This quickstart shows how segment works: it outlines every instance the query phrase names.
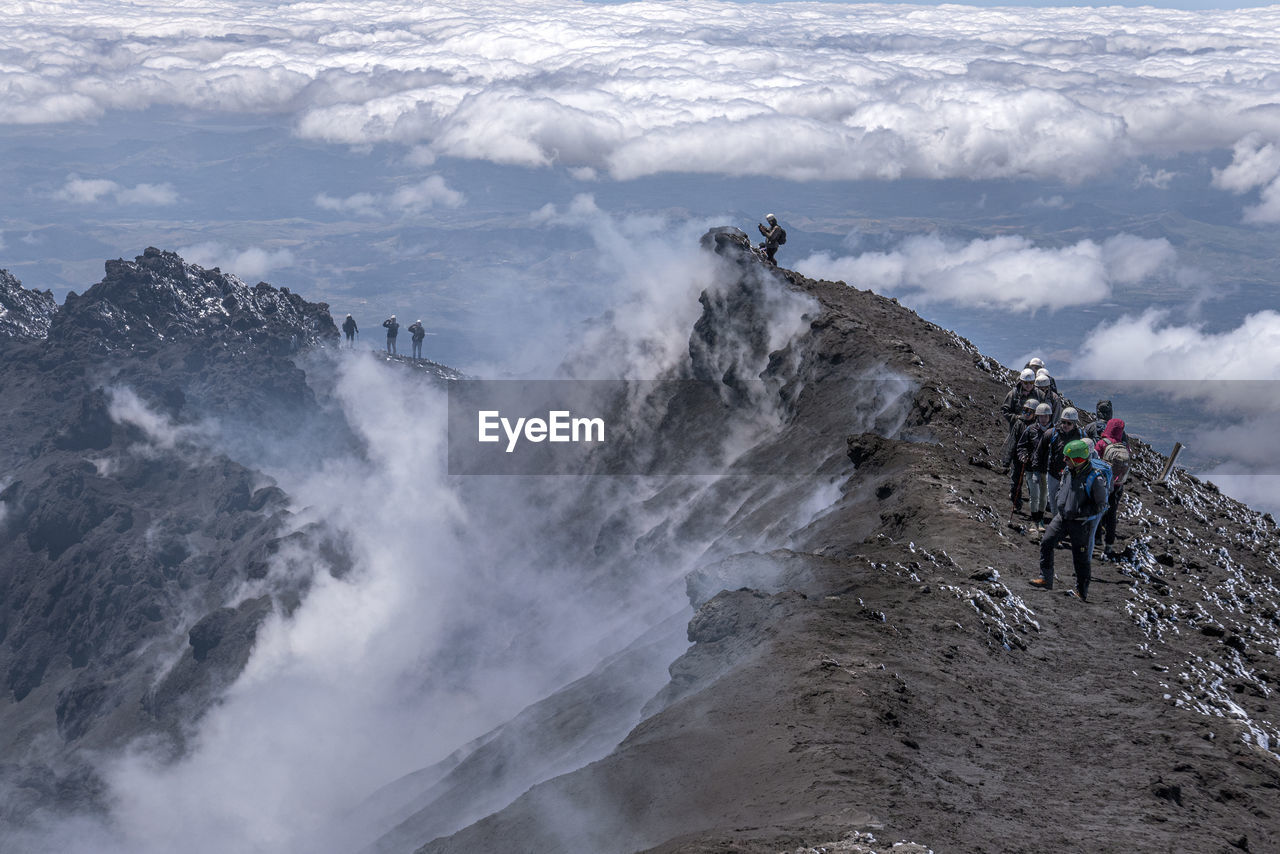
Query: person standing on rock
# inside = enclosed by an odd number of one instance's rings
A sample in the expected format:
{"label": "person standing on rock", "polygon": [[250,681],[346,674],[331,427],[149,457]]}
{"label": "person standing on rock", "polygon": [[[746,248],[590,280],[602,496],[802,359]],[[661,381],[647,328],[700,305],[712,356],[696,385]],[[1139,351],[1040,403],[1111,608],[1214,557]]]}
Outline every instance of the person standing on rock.
{"label": "person standing on rock", "polygon": [[1108,499],[1108,476],[1104,470],[1097,469],[1090,460],[1090,450],[1082,439],[1076,439],[1067,443],[1063,451],[1065,465],[1057,494],[1052,498],[1056,512],[1041,541],[1039,562],[1040,576],[1028,582],[1036,588],[1052,590],[1054,576],[1054,550],[1062,539],[1070,540],[1073,565],[1076,578],[1076,596],[1086,602],[1091,575],[1092,535],[1094,522],[1106,510]]}
{"label": "person standing on rock", "polygon": [[421,359],[422,343],[426,334],[420,318],[408,327],[408,330],[411,334],[411,339],[413,355],[413,359]]}
{"label": "person standing on rock", "polygon": [[778,247],[786,243],[786,232],[778,223],[774,214],[770,213],[766,215],[767,229],[764,223],[758,223],[759,232],[765,237],[764,249],[768,262],[776,265],[775,256]]}
{"label": "person standing on rock", "polygon": [[1048,447],[1043,445],[1043,455],[1040,439],[1052,429],[1053,406],[1045,401],[1036,405],[1034,421],[1021,434],[1016,452],[1020,459],[1025,459],[1025,465],[1029,486],[1030,518],[1040,532],[1045,530],[1045,511],[1047,496]]}
{"label": "person standing on rock", "polygon": [[396,348],[396,340],[400,325],[397,320],[395,314],[390,317],[381,324],[387,329],[387,334],[386,343],[387,353],[391,355],[397,355]]}
{"label": "person standing on rock", "polygon": [[343,323],[342,327],[348,347],[353,349],[354,345],[355,337],[358,331],[358,326],[352,315],[348,313]]}

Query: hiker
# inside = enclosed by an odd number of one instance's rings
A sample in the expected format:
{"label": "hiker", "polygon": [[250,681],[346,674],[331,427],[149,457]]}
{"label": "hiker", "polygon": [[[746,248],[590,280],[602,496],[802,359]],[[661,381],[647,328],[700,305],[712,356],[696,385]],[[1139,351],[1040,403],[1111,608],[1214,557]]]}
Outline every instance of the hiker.
{"label": "hiker", "polygon": [[[1099,400],[1096,407],[1096,420],[1086,426],[1085,431],[1088,436],[1096,441],[1101,438],[1108,423],[1113,417],[1113,408],[1111,400]],[[1123,434],[1120,441],[1127,443],[1128,439],[1127,434]]]}
{"label": "hiker", "polygon": [[1053,406],[1045,401],[1036,405],[1034,421],[1021,433],[1016,452],[1026,469],[1029,488],[1030,512],[1031,521],[1041,533],[1045,530],[1045,509],[1048,495],[1047,490],[1048,444],[1044,445],[1042,455],[1040,440],[1044,435],[1052,430]]}
{"label": "hiker", "polygon": [[422,343],[426,333],[422,325],[421,319],[419,319],[407,328],[412,335],[411,343],[412,341],[413,359],[421,359]]}
{"label": "hiker", "polygon": [[766,238],[763,246],[768,262],[776,265],[775,256],[778,247],[786,243],[786,232],[778,223],[774,214],[770,213],[766,217],[768,228],[762,223],[758,223],[759,232]]}
{"label": "hiker", "polygon": [[358,331],[358,326],[352,315],[348,313],[343,323],[342,328],[349,348],[354,348],[354,343],[355,337]]}
{"label": "hiker", "polygon": [[1028,398],[1024,403],[1020,419],[1016,421],[1010,429],[1005,446],[1003,463],[1010,468],[1010,479],[1011,483],[1010,496],[1014,514],[1022,511],[1022,486],[1026,471],[1026,461],[1017,454],[1020,437],[1035,422],[1035,414],[1038,403],[1034,398]]}
{"label": "hiker", "polygon": [[1001,408],[1007,429],[1012,430],[1015,424],[1019,419],[1024,402],[1028,399],[1033,397],[1039,401],[1041,396],[1036,393],[1034,371],[1030,369],[1024,369],[1021,373],[1017,382],[1006,396]]}
{"label": "hiker", "polygon": [[397,320],[394,314],[381,324],[387,329],[387,334],[386,343],[387,353],[391,355],[397,355],[396,346],[396,340],[400,325]]}
{"label": "hiker", "polygon": [[1035,372],[1037,377],[1043,372],[1046,376],[1050,376],[1050,389],[1055,394],[1059,394],[1056,384],[1056,380],[1049,374],[1043,360],[1037,357],[1034,357],[1028,361],[1027,366]]}
{"label": "hiker", "polygon": [[1038,396],[1040,400],[1051,404],[1055,418],[1060,414],[1063,409],[1064,403],[1063,398],[1058,394],[1053,386],[1053,379],[1042,369],[1037,373],[1034,383]]}
{"label": "hiker", "polygon": [[1076,578],[1076,595],[1086,603],[1091,575],[1092,529],[1094,522],[1107,508],[1110,473],[1105,463],[1090,458],[1088,447],[1083,440],[1076,439],[1067,443],[1063,450],[1065,465],[1059,491],[1050,499],[1054,503],[1055,515],[1040,543],[1039,577],[1031,580],[1030,585],[1050,591],[1053,587],[1055,548],[1062,539],[1070,540],[1073,565]]}
{"label": "hiker", "polygon": [[[1129,472],[1131,460],[1131,451],[1125,439],[1125,427],[1124,420],[1113,418],[1108,421],[1101,437],[1095,447],[1103,461],[1109,464],[1112,470],[1112,478],[1107,509],[1101,519],[1101,526],[1105,538],[1103,555],[1109,556],[1115,555],[1114,545],[1116,538],[1118,507]],[[1095,528],[1095,542],[1098,535]]]}
{"label": "hiker", "polygon": [[1047,460],[1049,513],[1053,512],[1054,497],[1057,493],[1065,462],[1062,451],[1068,443],[1084,437],[1078,426],[1078,411],[1072,407],[1068,407],[1060,414],[1057,426],[1041,438],[1040,442],[1046,446],[1043,452]]}

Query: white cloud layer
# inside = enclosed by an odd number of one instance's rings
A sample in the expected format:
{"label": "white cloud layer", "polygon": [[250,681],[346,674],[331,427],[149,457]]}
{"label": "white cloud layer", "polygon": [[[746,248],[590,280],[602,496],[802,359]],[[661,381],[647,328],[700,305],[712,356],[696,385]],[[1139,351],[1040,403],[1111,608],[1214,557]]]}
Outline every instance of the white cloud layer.
{"label": "white cloud layer", "polygon": [[1209,333],[1200,325],[1177,325],[1169,322],[1167,312],[1152,309],[1138,316],[1125,316],[1116,321],[1100,325],[1087,336],[1071,363],[1071,375],[1083,379],[1155,382],[1148,390],[1168,399],[1206,404],[1203,432],[1196,437],[1197,449],[1248,466],[1262,460],[1273,466],[1275,458],[1271,429],[1280,413],[1280,312],[1266,310],[1247,316],[1237,328]]}
{"label": "white cloud layer", "polygon": [[531,166],[556,164],[624,179],[665,171],[772,174],[801,179],[917,176],[981,178],[1040,176],[1077,180],[1106,171],[1128,157],[1228,147],[1251,134],[1280,138],[1273,82],[1280,71],[1280,7],[1192,12],[1147,8],[966,8],[800,3],[743,5],[719,2],[596,4],[552,0],[506,5],[467,0],[407,5],[389,0],[326,0],[310,4],[265,5],[255,0],[202,0],[182,5],[84,0],[71,17],[63,4],[30,3],[0,8],[0,32],[7,50],[0,68],[0,123],[81,122],[115,111],[161,106],[285,116],[304,138],[354,145],[393,142],[413,147],[420,162],[442,154]]}
{"label": "white cloud layer", "polygon": [[1260,204],[1246,207],[1243,218],[1246,223],[1263,224],[1280,222],[1280,145],[1266,140],[1258,133],[1252,133],[1241,139],[1234,145],[1232,164],[1221,170],[1214,170],[1213,185],[1236,194],[1243,194],[1261,186]]}
{"label": "white cloud layer", "polygon": [[1149,310],[1139,316],[1126,316],[1112,323],[1101,325],[1090,334],[1073,363],[1074,375],[1084,378],[1128,380],[1280,380],[1280,313],[1269,310],[1248,315],[1237,328],[1218,333],[1206,332],[1200,325],[1175,325],[1167,322],[1167,313],[1157,310]]}
{"label": "white cloud layer", "polygon": [[84,205],[95,204],[110,195],[118,205],[166,206],[175,204],[180,200],[176,190],[170,183],[158,184],[140,183],[130,188],[107,179],[84,179],[73,173],[68,176],[63,187],[53,194],[56,199]]}
{"label": "white cloud layer", "polygon": [[433,175],[422,181],[386,194],[363,192],[340,198],[323,193],[317,195],[314,201],[317,206],[326,210],[375,217],[391,214],[413,214],[437,206],[455,208],[463,204],[465,198],[463,194],[449,187],[444,178],[438,175]]}
{"label": "white cloud layer", "polygon": [[1169,241],[1120,234],[1100,243],[1088,239],[1062,248],[1039,248],[1022,236],[1003,236],[964,243],[947,241],[936,234],[908,237],[899,248],[889,252],[868,252],[857,256],[835,257],[825,253],[814,254],[796,264],[795,269],[807,276],[840,281],[879,292],[901,294],[916,305],[940,302],[1028,311],[1043,308],[1055,309],[1098,302],[1111,296],[1113,284],[1131,284],[1171,271],[1177,255]]}
{"label": "white cloud layer", "polygon": [[292,266],[296,260],[290,249],[269,250],[255,245],[241,250],[216,241],[209,241],[204,243],[178,248],[177,253],[189,262],[208,268],[217,267],[249,281],[260,280],[269,272],[276,269]]}

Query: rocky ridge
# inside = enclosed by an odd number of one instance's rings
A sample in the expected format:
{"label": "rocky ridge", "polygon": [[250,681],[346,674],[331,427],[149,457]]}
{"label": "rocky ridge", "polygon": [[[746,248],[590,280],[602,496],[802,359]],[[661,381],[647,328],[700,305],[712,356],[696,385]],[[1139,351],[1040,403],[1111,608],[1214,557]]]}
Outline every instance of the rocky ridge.
{"label": "rocky ridge", "polygon": [[23,288],[21,284],[9,271],[0,269],[0,335],[33,339],[41,339],[47,336],[53,317],[57,310],[57,305],[50,291],[34,291]]}
{"label": "rocky ridge", "polygon": [[[1276,524],[1179,469],[1158,485],[1165,458],[1139,442],[1133,480],[1121,508],[1122,555],[1096,562],[1091,603],[1026,586],[1037,573],[1038,549],[1024,517],[1009,524],[1006,480],[994,459],[1004,439],[999,406],[1013,376],[958,336],[869,291],[767,269],[731,234],[714,242],[739,273],[813,298],[819,306],[804,333],[768,360],[788,420],[754,452],[811,464],[810,477],[837,476],[833,500],[806,524],[783,529],[782,548],[709,555],[688,577],[691,648],[671,665],[669,685],[646,706],[642,720],[606,757],[531,787],[504,810],[420,846],[420,852],[581,850],[678,854],[859,849],[868,834],[943,851],[1262,851],[1280,848],[1275,819],[1280,813],[1280,706],[1274,689],[1280,626]],[[871,432],[848,432],[856,401],[894,396],[872,377],[902,377],[908,398],[899,415],[885,402]],[[704,294],[704,315],[690,341],[691,358],[701,362],[720,305],[740,318],[752,310],[724,294]],[[762,531],[777,523],[779,506],[747,499],[733,522]],[[729,284],[741,299],[753,299],[754,286]],[[837,452],[852,468],[832,467]],[[1071,575],[1062,551],[1058,572]]]}
{"label": "rocky ridge", "polygon": [[[0,277],[6,337],[0,337],[0,390],[8,403],[0,420],[0,676],[6,696],[0,706],[0,824],[37,806],[91,802],[100,792],[83,756],[148,732],[166,732],[179,748],[184,730],[245,665],[259,622],[275,608],[289,608],[305,591],[296,583],[278,584],[266,577],[280,550],[301,540],[329,558],[330,571],[341,572],[347,562],[330,533],[292,523],[287,496],[246,463],[199,450],[211,418],[268,437],[329,417],[295,360],[338,337],[327,307],[261,282],[252,288],[230,275],[184,263],[176,254],[150,249],[133,261],[109,261],[105,279],[57,309],[50,296],[23,289],[11,276]],[[230,600],[232,592],[257,581],[258,595]],[[350,442],[349,435],[329,424],[336,443]]]}

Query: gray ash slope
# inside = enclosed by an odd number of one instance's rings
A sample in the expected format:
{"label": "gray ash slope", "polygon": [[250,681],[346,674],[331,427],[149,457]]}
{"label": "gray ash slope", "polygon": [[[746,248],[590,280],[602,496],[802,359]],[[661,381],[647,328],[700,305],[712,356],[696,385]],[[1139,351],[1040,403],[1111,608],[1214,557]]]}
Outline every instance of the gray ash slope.
{"label": "gray ash slope", "polygon": [[[288,607],[302,595],[304,585],[264,585],[260,595],[228,606],[228,596],[248,580],[265,578],[272,556],[288,543],[306,539],[332,558],[333,572],[344,567],[341,545],[324,532],[291,525],[287,497],[253,468],[222,455],[194,452],[184,436],[216,420],[262,436],[291,436],[308,424],[321,425],[337,446],[352,441],[316,396],[296,361],[312,349],[338,341],[327,307],[263,283],[250,287],[235,277],[184,263],[176,254],[149,249],[134,261],[108,261],[106,278],[60,307],[6,277],[0,297],[8,308],[0,341],[0,508],[0,759],[0,825],[40,806],[85,805],[102,793],[83,757],[149,732],[168,732],[179,747],[184,729],[244,665],[261,619],[274,607]],[[168,447],[156,447],[140,429],[146,419],[170,434]]]}
{"label": "gray ash slope", "polygon": [[[670,683],[644,709],[643,718],[608,756],[532,787],[506,808],[416,849],[422,852],[778,852],[854,844],[868,832],[885,841],[912,840],[938,851],[1280,851],[1280,666],[1279,561],[1276,523],[1179,470],[1167,488],[1153,485],[1164,458],[1139,444],[1133,481],[1121,510],[1123,556],[1096,564],[1091,603],[1027,587],[1039,554],[1027,531],[1007,527],[1007,483],[994,461],[1004,435],[998,407],[1013,377],[960,337],[869,291],[765,269],[730,234],[718,249],[739,269],[739,285],[709,296],[689,347],[695,361],[723,317],[750,317],[758,279],[817,301],[807,329],[765,368],[786,405],[785,425],[751,453],[807,459],[816,478],[838,476],[833,502],[799,528],[786,525],[785,492],[759,504],[736,494],[733,525],[763,530],[783,524],[785,548],[724,554],[715,550],[688,578],[691,648],[670,666]],[[908,377],[906,416],[849,436],[851,406],[870,389],[869,377]],[[439,800],[496,784],[454,759]],[[542,703],[550,739],[571,739],[555,722],[582,700],[571,691]]]}

